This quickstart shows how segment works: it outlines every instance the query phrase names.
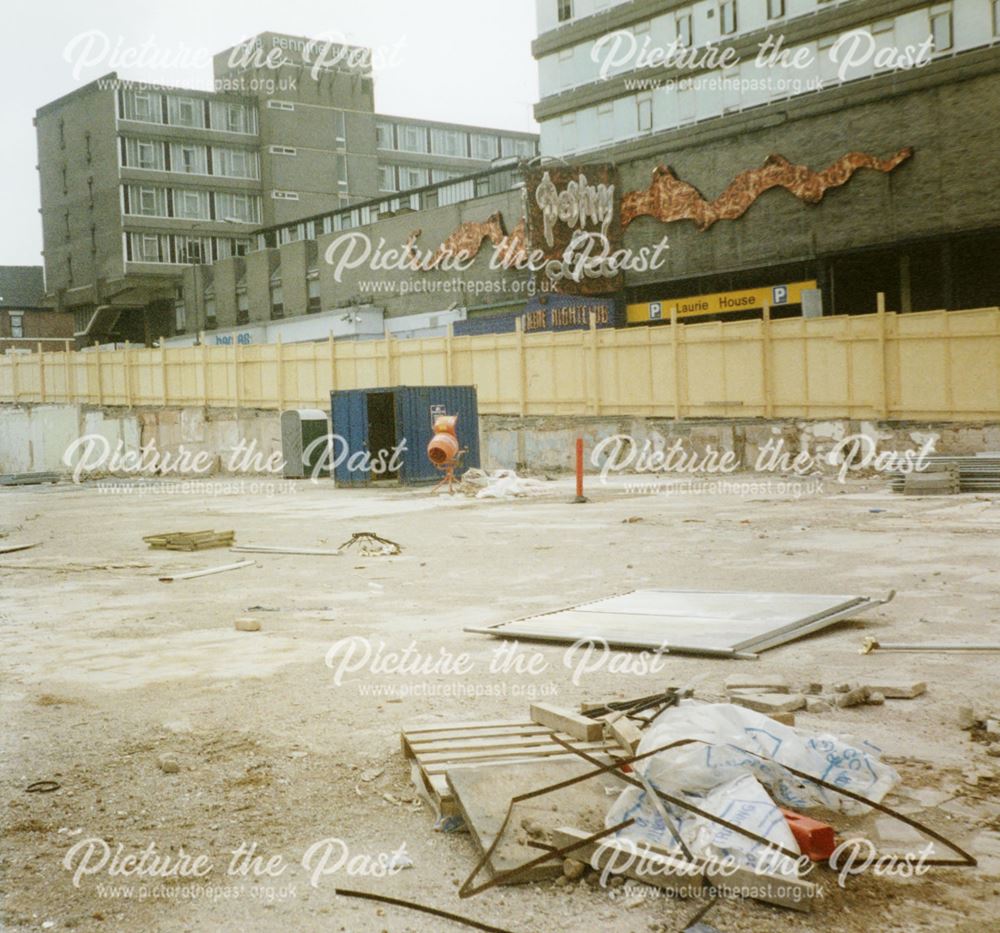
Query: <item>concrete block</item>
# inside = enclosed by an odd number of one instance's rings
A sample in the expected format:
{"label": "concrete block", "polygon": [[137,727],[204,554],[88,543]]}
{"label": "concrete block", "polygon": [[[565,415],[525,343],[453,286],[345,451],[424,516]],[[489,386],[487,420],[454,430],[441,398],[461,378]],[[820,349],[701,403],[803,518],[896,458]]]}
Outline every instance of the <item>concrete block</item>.
{"label": "concrete block", "polygon": [[799,694],[761,693],[734,694],[731,698],[731,702],[749,709],[769,715],[776,713],[792,712],[804,707],[806,702],[804,697]]}
{"label": "concrete block", "polygon": [[868,689],[882,694],[886,699],[914,698],[926,692],[926,683],[921,681],[900,679],[879,678],[865,682]]}
{"label": "concrete block", "polygon": [[785,677],[779,674],[743,674],[737,673],[726,678],[725,687],[727,691],[734,691],[755,690],[772,693],[789,693],[789,686]]}

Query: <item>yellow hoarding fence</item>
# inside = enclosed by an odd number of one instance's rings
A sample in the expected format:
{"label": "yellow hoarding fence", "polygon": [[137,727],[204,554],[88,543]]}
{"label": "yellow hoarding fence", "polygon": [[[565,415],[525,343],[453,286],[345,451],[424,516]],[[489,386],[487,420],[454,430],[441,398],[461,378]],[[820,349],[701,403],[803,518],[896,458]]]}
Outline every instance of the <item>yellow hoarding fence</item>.
{"label": "yellow hoarding fence", "polygon": [[647,323],[651,321],[670,321],[675,308],[678,318],[705,315],[719,315],[751,310],[761,310],[766,307],[801,304],[803,291],[817,289],[817,281],[809,281],[789,283],[757,288],[707,294],[682,298],[671,298],[658,301],[630,304],[626,307],[628,324]]}
{"label": "yellow hoarding fence", "polygon": [[48,352],[0,355],[0,403],[76,402],[98,406],[191,406],[280,410],[329,406],[329,390],[404,385],[477,385],[480,411],[487,414],[691,417],[860,418],[910,420],[1000,421],[1000,308],[970,310],[721,321],[656,327],[598,328],[557,332],[492,334],[399,340],[325,341],[304,343]]}

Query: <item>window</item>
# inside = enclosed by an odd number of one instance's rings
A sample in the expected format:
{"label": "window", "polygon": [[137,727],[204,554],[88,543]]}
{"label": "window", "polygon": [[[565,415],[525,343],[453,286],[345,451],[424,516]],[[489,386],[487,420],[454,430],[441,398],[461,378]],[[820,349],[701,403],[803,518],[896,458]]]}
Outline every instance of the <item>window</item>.
{"label": "window", "polygon": [[129,258],[135,262],[163,262],[165,253],[161,253],[161,238],[155,234],[144,234],[132,233],[130,241],[131,250]]}
{"label": "window", "polygon": [[599,141],[606,142],[613,139],[613,103],[605,103],[597,106],[597,115],[598,135]]}
{"label": "window", "polygon": [[273,190],[271,194],[273,199],[280,200],[289,200],[296,201],[300,199],[298,193],[284,190]]}
{"label": "window", "polygon": [[391,122],[378,121],[376,124],[376,146],[380,149],[395,149],[394,134],[394,126]]}
{"label": "window", "polygon": [[472,158],[483,160],[491,160],[497,157],[498,147],[497,137],[489,134],[473,133],[471,136]]}
{"label": "window", "polygon": [[24,337],[23,324],[23,314],[17,313],[11,313],[10,318],[11,338],[19,339]]}
{"label": "window", "polygon": [[571,152],[575,151],[577,147],[576,130],[576,121],[574,112],[567,114],[563,114],[560,119],[560,124],[562,148],[565,152]]}
{"label": "window", "polygon": [[202,220],[210,220],[209,195],[208,191],[197,190],[175,189],[173,195],[174,216],[180,218]]}
{"label": "window", "polygon": [[216,219],[226,222],[253,223],[258,223],[260,219],[259,199],[255,196],[239,192],[216,192],[214,196],[216,209]]}
{"label": "window", "polygon": [[197,128],[203,128],[205,124],[204,117],[204,107],[201,100],[193,98],[186,98],[170,96],[168,100],[168,120],[170,125]]}
{"label": "window", "polygon": [[422,153],[426,153],[428,148],[427,139],[427,133],[425,127],[409,125],[402,125],[398,127],[399,135],[398,144],[400,149],[405,151]]}
{"label": "window", "polygon": [[239,325],[245,324],[249,322],[249,305],[247,291],[245,285],[242,288],[237,290],[237,310],[236,323]]}
{"label": "window", "polygon": [[206,238],[183,236],[174,236],[174,259],[176,263],[191,264],[201,264],[210,260],[210,240]]}
{"label": "window", "polygon": [[736,4],[735,0],[726,0],[721,3],[719,8],[720,14],[720,31],[722,35],[727,35],[735,33],[737,29],[737,17]]}
{"label": "window", "polygon": [[694,43],[693,40],[693,34],[692,17],[690,13],[677,14],[676,21],[677,42],[684,47],[692,47]]}
{"label": "window", "polygon": [[179,289],[174,301],[175,321],[175,332],[178,334],[184,334],[186,327],[186,310],[182,293]]}
{"label": "window", "polygon": [[212,174],[219,176],[237,178],[250,178],[255,179],[259,177],[258,163],[256,154],[247,150],[221,147],[212,147]]}
{"label": "window", "polygon": [[295,106],[293,102],[269,99],[266,106],[270,109],[277,109],[287,111],[295,111]]}
{"label": "window", "polygon": [[346,148],[346,116],[344,111],[334,111],[334,124],[335,144],[337,148]]}
{"label": "window", "polygon": [[321,309],[321,305],[320,286],[318,274],[318,270],[312,270],[308,273],[307,280],[308,299],[307,308],[307,313],[318,313]]}
{"label": "window", "polygon": [[431,138],[431,152],[438,155],[461,157],[467,157],[468,149],[468,137],[466,133],[461,131],[432,128],[430,132]]}
{"label": "window", "polygon": [[557,19],[560,23],[569,21],[573,16],[573,7],[572,0],[557,0]]}
{"label": "window", "polygon": [[405,190],[424,186],[429,183],[428,170],[422,168],[400,167],[400,190]]}
{"label": "window", "polygon": [[652,101],[651,94],[647,93],[637,95],[636,99],[637,111],[637,130],[640,132],[652,131]]}
{"label": "window", "polygon": [[272,279],[270,291],[271,311],[271,318],[274,319],[284,318],[283,292],[280,279]]}
{"label": "window", "polygon": [[123,118],[143,122],[162,123],[162,99],[161,95],[148,92],[125,92],[123,100]]}
{"label": "window", "polygon": [[217,326],[217,319],[215,295],[214,292],[205,292],[205,329],[215,329]]}
{"label": "window", "polygon": [[208,168],[207,147],[189,143],[170,143],[170,168],[173,172],[204,175],[208,174]]}
{"label": "window", "polygon": [[933,39],[933,44],[935,52],[942,52],[951,49],[953,45],[952,22],[952,13],[948,11],[931,16],[931,32]]}
{"label": "window", "polygon": [[379,191],[393,192],[398,190],[396,182],[395,166],[391,165],[378,165],[379,183]]}
{"label": "window", "polygon": [[150,186],[141,186],[129,185],[126,190],[127,197],[126,202],[126,212],[134,215],[157,216],[167,216],[167,206],[166,189]]}
{"label": "window", "polygon": [[531,158],[535,153],[535,149],[533,141],[528,139],[501,137],[501,152],[502,156],[510,156],[515,155],[524,158]]}
{"label": "window", "polygon": [[346,191],[348,188],[348,178],[347,157],[343,155],[337,155],[335,158],[335,167],[337,186],[340,191]]}
{"label": "window", "polygon": [[767,5],[767,14],[769,19],[776,19],[785,16],[785,4],[784,0],[768,0]]}
{"label": "window", "polygon": [[992,7],[992,25],[994,37],[1000,37],[1000,0],[993,0]]}
{"label": "window", "polygon": [[135,166],[142,169],[161,170],[165,167],[163,155],[163,144],[150,141],[142,141],[128,140],[128,151],[129,165],[133,164],[133,151]]}
{"label": "window", "polygon": [[290,156],[295,156],[297,153],[297,149],[293,147],[282,146],[278,145],[271,145],[268,150],[270,154]]}

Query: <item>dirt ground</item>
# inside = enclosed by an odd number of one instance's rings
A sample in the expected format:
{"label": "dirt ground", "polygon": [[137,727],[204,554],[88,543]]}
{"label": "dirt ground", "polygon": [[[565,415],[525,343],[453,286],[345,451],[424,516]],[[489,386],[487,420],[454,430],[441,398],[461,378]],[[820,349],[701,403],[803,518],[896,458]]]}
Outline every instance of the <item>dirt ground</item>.
{"label": "dirt ground", "polygon": [[[785,674],[793,683],[861,680],[873,672],[925,679],[928,692],[917,699],[797,716],[799,728],[869,738],[903,777],[890,799],[977,856],[978,868],[934,868],[921,878],[858,877],[841,889],[828,868],[812,873],[824,892],[810,915],[739,899],[719,901],[703,919],[722,931],[978,931],[1000,924],[1000,760],[958,726],[958,707],[1000,712],[996,654],[858,654],[865,634],[887,641],[999,641],[1000,637],[1000,496],[902,498],[874,479],[793,496],[782,490],[644,496],[592,483],[590,504],[572,505],[567,481],[550,482],[540,496],[514,501],[430,498],[426,489],[341,490],[300,481],[271,495],[220,480],[199,493],[106,494],[91,484],[0,489],[0,544],[39,541],[32,550],[0,556],[0,636],[2,640],[2,924],[7,930],[445,931],[462,926],[388,905],[336,896],[338,885],[434,905],[510,931],[670,931],[683,929],[702,902],[649,897],[650,888],[544,883],[495,888],[465,900],[456,891],[477,860],[469,834],[435,832],[433,817],[414,792],[398,740],[401,724],[421,719],[480,720],[522,717],[533,697],[569,706],[694,683],[698,697],[720,698],[726,675],[749,670]],[[491,674],[487,668],[500,641],[463,631],[463,625],[487,624],[649,585],[661,587],[872,594],[896,589],[896,599],[872,613],[745,661],[674,656],[656,676],[595,671],[574,684],[560,645],[522,646],[550,662],[544,674]],[[181,553],[147,550],[145,533],[235,528],[238,543],[330,548],[357,531],[374,531],[403,545],[400,557],[232,555],[226,550]],[[324,658],[333,643],[352,634],[430,655],[468,653],[474,669],[464,676],[350,673],[339,686]],[[98,866],[98,840],[133,855],[153,844],[159,856],[202,856],[203,877],[140,878]],[[312,883],[311,846],[339,838],[350,855],[345,867]],[[160,574],[214,566],[253,557],[251,568],[168,584]],[[270,867],[271,875],[229,873],[232,852],[242,845]],[[414,866],[388,877],[362,872],[403,845]],[[259,618],[261,632],[235,631],[236,617]],[[59,782],[54,793],[25,792],[36,781]],[[167,774],[159,765],[163,754],[175,755],[180,770]],[[75,878],[90,839],[92,872]]]}

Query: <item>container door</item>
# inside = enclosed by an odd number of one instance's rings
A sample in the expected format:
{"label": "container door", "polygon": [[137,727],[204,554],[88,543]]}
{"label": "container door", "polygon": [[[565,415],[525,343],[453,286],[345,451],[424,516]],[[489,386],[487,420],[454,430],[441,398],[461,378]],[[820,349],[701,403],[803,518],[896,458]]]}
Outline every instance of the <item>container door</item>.
{"label": "container door", "polygon": [[406,447],[399,479],[403,483],[416,483],[437,481],[442,475],[427,458],[426,449],[433,435],[432,425],[436,413],[459,415],[456,429],[460,446],[467,449],[458,473],[470,467],[478,467],[480,463],[476,390],[470,386],[456,387],[401,387],[396,390],[397,427],[400,443],[405,437]]}
{"label": "container door", "polygon": [[331,423],[333,438],[333,475],[337,485],[369,485],[370,473],[367,468],[368,426],[367,395],[364,390],[342,390],[331,392]]}

